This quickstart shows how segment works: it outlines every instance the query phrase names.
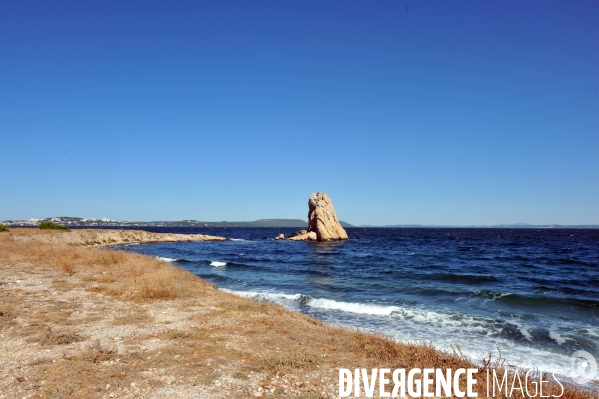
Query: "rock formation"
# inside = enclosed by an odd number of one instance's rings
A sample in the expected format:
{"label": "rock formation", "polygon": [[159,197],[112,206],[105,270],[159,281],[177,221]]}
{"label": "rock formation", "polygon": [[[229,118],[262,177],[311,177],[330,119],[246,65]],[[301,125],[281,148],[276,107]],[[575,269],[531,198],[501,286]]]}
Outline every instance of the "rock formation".
{"label": "rock formation", "polygon": [[315,232],[317,236],[318,241],[343,240],[347,240],[348,238],[347,234],[340,224],[336,216],[332,202],[328,195],[325,193],[317,193],[311,195],[308,202],[309,208],[308,221],[309,219],[308,233]]}
{"label": "rock formation", "polygon": [[309,231],[305,230],[301,230],[288,236],[288,238],[290,238],[298,236],[304,235]]}
{"label": "rock formation", "polygon": [[309,240],[310,241],[316,241],[317,239],[317,234],[314,232],[307,232],[305,229],[298,233],[303,233],[301,234],[297,233],[289,237],[288,240],[299,241]]}
{"label": "rock formation", "polygon": [[299,241],[303,240],[320,241],[348,240],[347,234],[340,224],[336,216],[331,199],[326,193],[317,193],[311,195],[308,202],[309,208],[308,221],[308,229],[300,231],[288,237],[289,240]]}

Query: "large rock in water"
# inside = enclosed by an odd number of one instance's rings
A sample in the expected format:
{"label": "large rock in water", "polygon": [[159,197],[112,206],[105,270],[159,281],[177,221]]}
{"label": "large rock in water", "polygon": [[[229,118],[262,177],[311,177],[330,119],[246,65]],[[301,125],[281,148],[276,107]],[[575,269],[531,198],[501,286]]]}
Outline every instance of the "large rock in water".
{"label": "large rock in water", "polygon": [[311,195],[308,202],[309,208],[308,221],[309,219],[308,233],[312,232],[316,233],[317,241],[346,240],[348,239],[347,234],[340,224],[336,216],[332,202],[329,196],[325,193],[316,193]]}

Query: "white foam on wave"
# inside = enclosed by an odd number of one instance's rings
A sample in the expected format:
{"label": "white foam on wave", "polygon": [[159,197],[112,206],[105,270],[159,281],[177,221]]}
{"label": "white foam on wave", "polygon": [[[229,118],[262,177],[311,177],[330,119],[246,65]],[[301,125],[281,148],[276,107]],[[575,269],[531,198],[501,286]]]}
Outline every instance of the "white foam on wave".
{"label": "white foam on wave", "polygon": [[[443,313],[424,309],[368,303],[345,302],[322,298],[314,298],[307,295],[249,291],[221,290],[240,296],[260,300],[265,300],[281,304],[296,310],[298,306],[306,306],[311,308],[372,316],[382,316],[394,324],[393,320],[410,323],[420,329],[424,325],[436,325],[440,327],[466,331],[470,333],[476,333],[491,334],[490,329],[494,321],[487,318],[455,313]],[[529,339],[533,339],[523,326],[520,326],[522,333]]]}
{"label": "white foam on wave", "polygon": [[212,261],[210,264],[212,266],[218,267],[222,267],[227,265],[227,262]]}
{"label": "white foam on wave", "polygon": [[587,328],[586,330],[588,335],[595,337],[599,337],[599,334],[596,329],[591,328]]}
{"label": "white foam on wave", "polygon": [[396,306],[388,306],[375,304],[346,302],[322,298],[314,298],[310,296],[299,294],[290,294],[267,292],[245,291],[239,291],[223,289],[222,290],[239,296],[261,300],[268,300],[273,302],[282,303],[291,301],[298,302],[302,305],[315,308],[341,311],[351,313],[381,316],[391,316],[403,319],[426,322],[447,320],[447,316],[435,312],[427,311],[419,311],[407,309]]}
{"label": "white foam on wave", "polygon": [[507,296],[512,295],[512,294],[508,292],[506,293],[494,293],[492,298],[485,299],[482,304],[486,304],[487,302],[491,302],[496,300],[497,299]]}
{"label": "white foam on wave", "polygon": [[174,262],[179,260],[180,259],[164,257],[157,256],[156,258],[159,260],[167,262]]}
{"label": "white foam on wave", "polygon": [[296,301],[305,306],[324,309],[344,311],[352,313],[388,316],[399,308],[392,306],[385,306],[357,303],[341,302],[333,300],[321,298],[315,298],[300,294],[290,294],[266,292],[242,291],[237,291],[224,289],[222,290],[239,296],[261,300],[268,300],[274,302]]}
{"label": "white foam on wave", "polygon": [[242,239],[238,238],[230,238],[230,242],[231,241],[246,242],[251,240]]}
{"label": "white foam on wave", "polygon": [[241,297],[262,300],[267,300],[275,302],[282,300],[294,301],[300,299],[301,295],[299,294],[283,294],[267,292],[241,291],[232,290],[221,288],[222,291],[236,295]]}
{"label": "white foam on wave", "polygon": [[560,345],[566,342],[566,339],[559,334],[556,330],[556,326],[554,325],[553,324],[549,330],[549,337],[556,341],[557,344]]}
{"label": "white foam on wave", "polygon": [[395,306],[386,306],[360,303],[342,302],[333,300],[320,298],[319,299],[311,298],[306,304],[312,307],[324,309],[338,310],[353,313],[385,316],[389,316],[394,312],[399,311],[399,308]]}
{"label": "white foam on wave", "polygon": [[512,320],[507,320],[506,322],[513,325],[517,327],[522,335],[529,341],[533,342],[532,336],[529,332],[526,326],[519,322],[520,321]]}

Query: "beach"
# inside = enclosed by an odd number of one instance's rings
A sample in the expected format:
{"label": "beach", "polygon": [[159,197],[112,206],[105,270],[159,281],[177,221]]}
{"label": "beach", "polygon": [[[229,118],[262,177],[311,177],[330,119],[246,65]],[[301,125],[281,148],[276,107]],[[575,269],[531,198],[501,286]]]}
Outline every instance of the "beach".
{"label": "beach", "polygon": [[[189,272],[153,257],[108,249],[89,248],[39,240],[17,240],[3,233],[0,237],[0,346],[0,366],[3,377],[0,383],[0,397],[153,398],[235,398],[258,397],[289,398],[329,398],[338,396],[339,369],[387,367],[391,369],[425,367],[459,368],[480,367],[458,353],[446,353],[423,344],[402,344],[383,337],[328,325],[275,304],[246,299],[224,292]],[[568,388],[563,398],[591,397],[582,391]],[[478,374],[479,396],[483,396],[484,374]],[[550,392],[559,393],[559,387],[552,385]]]}

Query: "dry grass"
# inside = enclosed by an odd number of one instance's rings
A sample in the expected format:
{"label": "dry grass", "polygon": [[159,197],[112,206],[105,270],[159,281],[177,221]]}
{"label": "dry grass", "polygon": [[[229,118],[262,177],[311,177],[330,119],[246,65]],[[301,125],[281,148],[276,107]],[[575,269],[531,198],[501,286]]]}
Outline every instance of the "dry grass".
{"label": "dry grass", "polygon": [[147,312],[140,311],[138,310],[134,310],[124,315],[116,317],[112,322],[113,325],[131,325],[149,323],[153,322],[154,318],[150,316]]}
{"label": "dry grass", "polygon": [[38,341],[42,346],[63,345],[67,345],[76,342],[80,342],[85,340],[85,338],[77,333],[73,332],[65,332],[57,333],[50,331],[48,331],[39,338],[38,337]]}
{"label": "dry grass", "polygon": [[[24,371],[15,371],[15,387],[29,385],[21,392],[44,398],[79,398],[106,397],[109,391],[121,398],[123,392],[137,393],[131,384],[143,384],[138,397],[150,397],[152,392],[173,385],[213,389],[216,397],[250,397],[258,386],[265,386],[266,397],[296,398],[319,398],[338,391],[338,368],[466,368],[477,367],[457,349],[450,353],[439,351],[427,344],[401,344],[379,335],[362,333],[330,326],[277,305],[240,298],[224,293],[190,273],[150,257],[122,252],[16,240],[0,235],[0,261],[6,276],[22,272],[48,280],[47,286],[60,296],[44,291],[27,291],[27,287],[4,289],[0,285],[0,330],[5,340],[25,340],[54,351],[30,358]],[[505,363],[500,359],[489,359],[478,374],[478,392],[482,397],[486,391],[485,367],[503,370]],[[114,328],[113,335],[124,334],[125,338],[118,348],[93,336],[93,331]],[[562,399],[589,399],[593,396],[587,391],[568,387]],[[89,334],[78,332],[75,326],[85,324],[95,326]],[[82,312],[83,299],[91,301],[91,310]],[[552,385],[549,394],[559,394],[559,387]],[[60,295],[78,299],[65,300]]]}
{"label": "dry grass", "polygon": [[46,230],[37,228],[19,227],[14,227],[10,229],[10,233],[15,236],[24,236],[34,234],[61,234],[62,232],[54,230]]}
{"label": "dry grass", "polygon": [[[17,241],[5,236],[0,236],[0,247],[4,247],[8,256],[18,256],[22,261],[60,270],[69,276],[78,276],[80,280],[87,281],[94,280],[101,284],[88,288],[92,291],[108,293],[108,295],[141,301],[148,300],[185,298],[193,296],[208,289],[214,289],[214,286],[198,278],[189,272],[172,266],[164,262],[145,256],[117,251],[67,246],[34,241]],[[31,234],[25,229],[13,229],[20,234]],[[49,234],[56,233],[51,230],[40,230]]]}

